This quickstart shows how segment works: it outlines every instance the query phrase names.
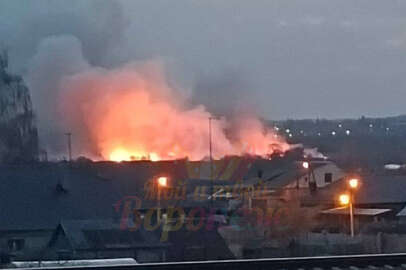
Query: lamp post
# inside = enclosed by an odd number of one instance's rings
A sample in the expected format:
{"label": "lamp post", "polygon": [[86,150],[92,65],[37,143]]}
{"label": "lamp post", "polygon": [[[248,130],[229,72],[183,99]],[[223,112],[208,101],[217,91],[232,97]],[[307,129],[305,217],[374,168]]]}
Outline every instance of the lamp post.
{"label": "lamp post", "polygon": [[302,164],[302,166],[307,172],[308,183],[311,194],[313,194],[316,192],[317,188],[317,184],[313,169],[311,164],[310,161],[304,161]]}
{"label": "lamp post", "polygon": [[353,207],[354,199],[354,192],[359,186],[359,179],[355,178],[352,178],[348,180],[349,194],[344,194],[340,195],[339,200],[342,205],[349,205],[350,223],[350,231],[351,237],[354,237],[354,211]]}
{"label": "lamp post", "polygon": [[213,194],[214,190],[213,183],[214,179],[213,174],[213,166],[212,147],[212,120],[216,120],[219,118],[211,116],[207,119],[209,119],[209,151],[210,169],[210,176],[211,188],[210,195],[211,193],[210,200],[211,205],[213,208]]}
{"label": "lamp post", "polygon": [[342,194],[339,196],[339,200],[342,205],[347,205],[349,206],[350,222],[350,233],[351,237],[354,237],[354,225],[353,210],[353,206],[352,199],[350,194]]}
{"label": "lamp post", "polygon": [[158,203],[157,216],[157,220],[158,224],[160,222],[161,210],[161,200],[160,196],[161,192],[161,188],[164,188],[168,186],[168,178],[164,176],[162,176],[157,178],[157,199]]}
{"label": "lamp post", "polygon": [[348,184],[350,192],[350,217],[351,233],[351,237],[354,237],[354,215],[353,211],[354,195],[354,191],[358,188],[359,184],[359,179],[355,178],[352,178],[348,180]]}

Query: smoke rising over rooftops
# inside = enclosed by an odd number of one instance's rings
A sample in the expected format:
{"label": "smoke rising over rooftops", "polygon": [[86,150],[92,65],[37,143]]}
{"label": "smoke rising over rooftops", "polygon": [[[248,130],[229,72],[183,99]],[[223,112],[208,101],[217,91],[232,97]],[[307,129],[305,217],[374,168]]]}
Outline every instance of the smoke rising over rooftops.
{"label": "smoke rising over rooftops", "polygon": [[389,4],[377,1],[335,3],[318,0],[302,1],[252,1],[238,0],[228,1],[150,0],[132,1],[80,1],[33,1],[25,2],[6,0],[0,2],[0,35],[2,42],[10,50],[10,71],[22,74],[29,84],[39,124],[41,143],[59,151],[65,148],[60,132],[66,128],[56,115],[57,109],[53,101],[60,95],[60,83],[62,79],[90,69],[103,69],[113,71],[133,63],[154,62],[164,66],[160,71],[169,87],[179,93],[185,110],[204,105],[206,111],[227,115],[244,112],[271,119],[319,117],[333,118],[358,117],[362,115],[376,116],[404,113],[403,97],[406,78],[403,73],[406,67],[406,56],[403,43],[406,3],[398,2]]}

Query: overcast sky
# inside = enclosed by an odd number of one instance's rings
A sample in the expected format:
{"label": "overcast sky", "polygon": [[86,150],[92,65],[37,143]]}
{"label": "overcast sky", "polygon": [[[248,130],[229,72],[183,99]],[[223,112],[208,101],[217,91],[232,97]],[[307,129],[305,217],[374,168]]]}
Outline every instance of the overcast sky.
{"label": "overcast sky", "polygon": [[156,59],[164,62],[170,79],[183,87],[193,89],[191,98],[194,103],[203,103],[212,110],[221,113],[233,110],[254,110],[264,117],[270,119],[303,118],[315,117],[334,118],[406,114],[406,1],[376,0],[341,1],[313,0],[162,0],[92,1],[0,0],[0,41],[9,48],[12,70],[25,76],[29,69],[29,65],[43,39],[60,35],[74,36],[80,41],[84,56],[92,66],[115,67],[130,61]]}

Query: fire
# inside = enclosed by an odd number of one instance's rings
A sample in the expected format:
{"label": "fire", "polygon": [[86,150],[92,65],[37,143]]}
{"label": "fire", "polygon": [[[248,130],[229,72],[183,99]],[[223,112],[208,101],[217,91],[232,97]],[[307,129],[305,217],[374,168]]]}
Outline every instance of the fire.
{"label": "fire", "polygon": [[158,161],[161,160],[161,159],[158,154],[153,152],[151,153],[144,152],[144,153],[139,152],[135,151],[134,152],[130,151],[125,150],[127,149],[121,148],[116,148],[111,152],[109,156],[109,160],[117,162],[127,161],[142,160]]}
{"label": "fire", "polygon": [[[181,159],[186,157],[192,160],[201,160],[208,156],[209,142],[209,119],[212,115],[202,106],[188,107],[185,96],[170,87],[159,68],[149,66],[145,67],[131,65],[123,68],[110,71],[99,68],[95,68],[66,78],[61,82],[61,114],[65,121],[64,126],[68,127],[76,136],[75,146],[80,149],[82,153],[90,154],[93,158],[108,159],[114,161],[149,160],[153,161]],[[229,155],[257,155],[266,157],[276,152],[285,152],[290,147],[280,136],[276,136],[273,130],[265,128],[257,118],[239,116],[237,121],[230,121],[224,118],[212,121],[211,128],[213,152],[214,158],[219,158]]]}
{"label": "fire", "polygon": [[112,161],[120,162],[123,161],[130,161],[131,159],[131,154],[127,151],[126,150],[121,148],[116,148],[118,149],[113,150],[109,156],[109,159]]}

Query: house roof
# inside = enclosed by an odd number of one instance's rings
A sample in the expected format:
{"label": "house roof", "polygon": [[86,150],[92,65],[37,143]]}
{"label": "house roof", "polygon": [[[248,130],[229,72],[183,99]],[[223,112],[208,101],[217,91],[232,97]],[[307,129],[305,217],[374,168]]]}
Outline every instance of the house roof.
{"label": "house roof", "polygon": [[[152,165],[151,162],[129,163],[128,164],[102,162],[93,163],[88,166],[74,166],[70,170],[66,163],[39,164],[19,166],[0,166],[0,189],[2,193],[0,197],[0,230],[34,230],[43,229],[52,230],[63,220],[94,219],[110,219],[114,214],[116,203],[125,198],[136,196],[141,199],[143,208],[156,207],[157,201],[147,201],[144,197],[144,184],[159,173],[169,174],[175,179],[182,177],[182,167],[177,163],[164,162]],[[189,200],[162,201],[162,206],[195,207],[209,206],[208,200],[198,201],[187,199]],[[225,206],[224,202],[216,200],[214,206],[219,208]],[[198,185],[202,181],[198,181],[191,185]]]}
{"label": "house roof", "polygon": [[397,175],[366,175],[362,177],[362,182],[359,190],[356,195],[356,203],[365,203],[363,204],[372,203],[406,203],[406,195],[404,191],[406,190],[406,175],[401,176]]}
{"label": "house roof", "polygon": [[[208,260],[223,259],[233,259],[234,257],[227,245],[224,239],[218,231],[218,228],[214,227],[210,229],[204,226],[198,230],[188,229],[187,230],[187,226],[183,226],[180,230],[172,231],[168,234],[168,240],[172,245],[169,251],[169,258],[178,258],[189,260],[200,260],[204,259]],[[196,247],[204,247],[205,251],[205,255],[204,258],[197,257],[192,256],[186,258],[184,257],[187,252],[187,250],[192,251]]]}
{"label": "house roof", "polygon": [[[160,175],[168,175],[170,179],[176,182],[186,181],[189,196],[187,200],[179,200],[175,202],[162,202],[163,206],[200,207],[210,205],[207,200],[200,201],[190,200],[196,186],[211,186],[211,180],[188,178],[186,160],[179,161],[143,162],[125,162],[121,163],[107,162],[74,162],[70,168],[66,162],[56,163],[38,163],[18,166],[6,165],[0,166],[0,190],[2,194],[0,198],[0,230],[30,230],[45,229],[52,230],[63,220],[94,219],[107,219],[112,217],[116,203],[126,197],[136,196],[144,200],[144,187],[147,182]],[[258,159],[245,159],[243,168],[250,161],[251,167],[243,172],[247,178],[257,175],[259,168],[263,171],[264,176],[268,180],[283,172],[285,177],[292,163],[292,159],[276,158],[272,160]],[[236,183],[224,176],[228,170],[226,168],[221,179],[215,179],[215,185],[232,185]],[[220,208],[225,208],[226,202],[216,199],[213,207]],[[143,201],[144,208],[156,207],[156,201],[147,202]],[[278,185],[285,180],[277,179],[270,181],[273,185]],[[231,169],[230,175],[235,175],[235,171]],[[228,166],[235,165],[232,161]]]}
{"label": "house roof", "polygon": [[[374,175],[368,174],[361,176],[361,184],[355,195],[355,204],[363,204],[367,205],[376,204],[406,204],[406,195],[404,191],[406,190],[406,175]],[[346,191],[348,189],[344,180],[341,180],[331,184],[322,189],[318,190],[317,194],[305,198],[305,201],[311,201],[321,203],[332,203],[337,202],[339,194]]]}
{"label": "house roof", "polygon": [[[293,160],[283,159],[278,159],[265,162],[267,161],[261,160],[255,162],[247,177],[252,176],[243,183],[250,184],[256,184],[262,181],[268,188],[276,189],[281,188],[291,183],[296,179],[306,174],[308,172],[302,167],[302,163]],[[327,162],[316,162],[312,163],[312,168],[313,170],[331,163],[332,162]],[[260,170],[262,173],[262,177],[258,177],[258,173]]]}
{"label": "house roof", "polygon": [[406,216],[406,207],[404,207],[399,213],[398,212],[396,216],[402,217]]}
{"label": "house roof", "polygon": [[111,220],[107,219],[108,220],[62,220],[55,233],[60,233],[62,229],[72,248],[76,250],[81,249],[103,249],[138,248],[165,247],[168,245],[159,241],[158,236],[153,232],[147,231],[141,226],[133,231],[121,229],[117,223],[115,223]]}
{"label": "house roof", "polygon": [[119,194],[111,181],[101,179],[90,174],[76,170],[69,171],[65,165],[54,166],[44,165],[24,166],[16,167],[6,166],[0,167],[0,189],[2,194],[0,197],[0,230],[14,229],[25,230],[48,229],[54,229],[61,219],[73,219],[106,218],[111,216],[112,212],[112,204],[120,198]]}
{"label": "house roof", "polygon": [[[374,216],[378,215],[392,211],[391,209],[382,209],[364,208],[354,208],[354,215],[361,216]],[[349,215],[349,208],[347,207],[337,207],[339,208],[334,208],[321,211],[322,214],[341,215]]]}

